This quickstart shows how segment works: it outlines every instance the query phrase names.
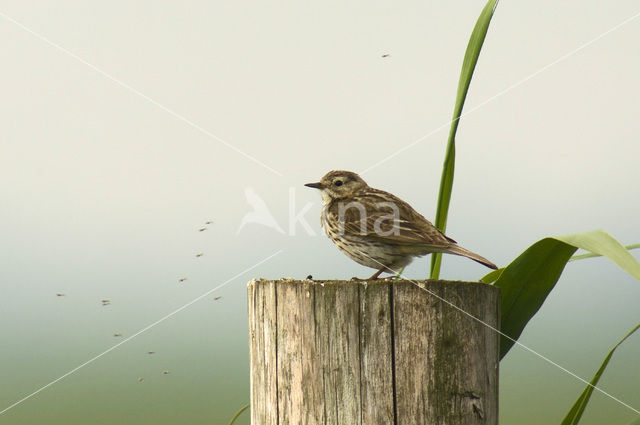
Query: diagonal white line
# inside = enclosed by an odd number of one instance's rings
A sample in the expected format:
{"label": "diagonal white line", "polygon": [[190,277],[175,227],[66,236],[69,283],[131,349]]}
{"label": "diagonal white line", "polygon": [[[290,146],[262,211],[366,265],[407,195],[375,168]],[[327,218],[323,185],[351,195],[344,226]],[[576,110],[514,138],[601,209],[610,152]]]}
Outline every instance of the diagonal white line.
{"label": "diagonal white line", "polygon": [[[584,43],[578,47],[566,53],[555,60],[516,82],[475,106],[469,109],[465,112],[461,114],[458,120],[474,112],[526,82],[554,66],[588,47],[609,34],[617,30],[640,16],[640,11],[634,15],[626,19],[597,36]],[[422,142],[434,134],[451,125],[456,120],[454,119],[443,124],[422,136],[413,142],[399,149],[359,173],[364,174],[393,158],[403,152]]]}
{"label": "diagonal white line", "polygon": [[262,162],[253,156],[245,152],[216,135],[205,129],[179,113],[165,106],[149,96],[143,93],[126,83],[82,58],[74,53],[33,30],[0,11],[0,16],[14,24],[47,44],[68,55],[90,68],[96,72],[142,98],[181,121],[209,137],[221,143],[230,149],[265,168],[275,174],[282,177],[283,174]]}
{"label": "diagonal white line", "polygon": [[386,269],[391,271],[400,277],[412,283],[417,287],[421,289],[440,300],[469,317],[473,319],[504,337],[533,354],[584,383],[631,410],[640,415],[640,411],[594,385],[567,369],[541,354],[502,332],[493,326],[476,317],[468,312],[433,292],[427,289],[422,287],[416,282],[403,276],[400,272],[390,268],[363,252],[359,252]]}
{"label": "diagonal white line", "polygon": [[221,284],[194,299],[138,331],[117,344],[90,359],[52,381],[0,411],[0,415],[20,404],[75,372],[88,365],[127,342],[157,325],[188,307],[217,290],[221,288],[242,275],[264,263],[284,251],[279,249],[278,251],[232,277]]}

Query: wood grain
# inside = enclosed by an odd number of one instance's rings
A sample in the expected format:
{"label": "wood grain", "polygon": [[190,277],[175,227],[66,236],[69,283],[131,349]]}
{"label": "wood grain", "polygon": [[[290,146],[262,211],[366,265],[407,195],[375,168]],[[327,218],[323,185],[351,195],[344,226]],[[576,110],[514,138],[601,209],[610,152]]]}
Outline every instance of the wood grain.
{"label": "wood grain", "polygon": [[299,281],[285,279],[275,281],[255,280],[248,284],[251,376],[251,416],[253,425],[296,424],[314,425],[363,424],[379,425],[430,424],[498,424],[498,335],[491,327],[498,328],[499,289],[479,283],[437,281],[371,281]]}

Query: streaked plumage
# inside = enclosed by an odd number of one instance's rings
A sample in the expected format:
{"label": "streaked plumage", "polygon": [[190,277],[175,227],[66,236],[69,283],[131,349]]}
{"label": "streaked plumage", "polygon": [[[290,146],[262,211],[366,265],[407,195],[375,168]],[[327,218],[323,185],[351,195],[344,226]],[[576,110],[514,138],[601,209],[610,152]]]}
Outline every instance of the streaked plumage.
{"label": "streaked plumage", "polygon": [[345,254],[358,263],[379,270],[369,279],[376,279],[383,272],[393,273],[409,264],[414,258],[437,252],[464,256],[493,269],[497,268],[494,264],[479,255],[458,246],[454,240],[446,236],[407,203],[387,192],[369,187],[358,174],[347,171],[331,171],[324,176],[320,182],[305,184],[309,187],[320,189],[324,203],[321,220],[324,229],[328,236]]}

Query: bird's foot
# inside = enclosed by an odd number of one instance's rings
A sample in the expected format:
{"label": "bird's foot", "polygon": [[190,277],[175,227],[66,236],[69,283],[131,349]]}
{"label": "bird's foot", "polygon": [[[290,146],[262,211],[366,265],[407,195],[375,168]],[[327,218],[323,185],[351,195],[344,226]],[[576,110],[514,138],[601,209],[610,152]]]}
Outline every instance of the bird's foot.
{"label": "bird's foot", "polygon": [[402,277],[402,272],[403,272],[405,267],[403,267],[396,275],[389,278],[389,279],[393,281],[398,280],[400,280],[403,276]]}
{"label": "bird's foot", "polygon": [[361,279],[353,276],[351,280],[358,281],[367,281],[378,280],[380,275],[386,269],[384,268],[383,268],[379,270],[370,277],[367,279]]}

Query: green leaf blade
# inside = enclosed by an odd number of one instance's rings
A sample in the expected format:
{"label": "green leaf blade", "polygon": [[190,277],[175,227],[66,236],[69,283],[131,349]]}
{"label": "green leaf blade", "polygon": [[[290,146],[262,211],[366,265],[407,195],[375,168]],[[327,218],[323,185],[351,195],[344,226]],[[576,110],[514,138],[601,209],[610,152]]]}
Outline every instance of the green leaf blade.
{"label": "green leaf blade", "polygon": [[496,270],[493,270],[486,275],[480,279],[480,282],[487,284],[491,284],[497,280],[500,276],[504,270],[504,268],[500,268]]}
{"label": "green leaf blade", "polygon": [[640,280],[640,264],[614,237],[602,230],[542,239],[530,247],[505,268],[488,274],[481,280],[486,283],[494,281],[494,286],[501,287],[501,331],[509,337],[502,336],[500,343],[500,358],[502,359],[518,339],[527,324],[540,308],[555,285],[567,263],[578,248],[602,255],[612,260],[631,275]]}
{"label": "green leaf blade", "polygon": [[637,279],[640,280],[640,265],[636,259],[631,255],[627,249],[608,233],[602,230],[596,230],[589,232],[562,236],[555,238],[557,239],[591,252],[593,254],[604,256],[611,260]]}
{"label": "green leaf blade", "polygon": [[501,336],[500,343],[500,358],[502,359],[514,344],[513,340],[517,340],[528,322],[538,311],[557,282],[567,262],[577,248],[551,238],[546,238],[531,246],[510,264],[504,270],[494,285],[501,288],[501,331],[512,339]]}
{"label": "green leaf blade", "polygon": [[578,398],[560,425],[577,425],[579,422],[582,416],[590,398],[598,382],[605,370],[616,349],[637,330],[640,328],[640,324],[638,324],[619,341],[611,350],[605,358],[602,364],[595,374],[589,384]]}
{"label": "green leaf blade", "polygon": [[[464,104],[470,84],[494,11],[497,6],[498,0],[489,0],[483,9],[476,23],[469,40],[464,58],[459,80],[454,111],[449,134],[443,167],[434,224],[441,231],[445,233],[453,183],[455,163],[455,137]],[[431,261],[431,279],[438,279],[440,271],[442,258],[441,253],[433,253]]]}
{"label": "green leaf blade", "polygon": [[238,410],[231,420],[229,424],[229,425],[233,425],[239,416],[246,410],[250,407],[249,403]]}
{"label": "green leaf blade", "polygon": [[[573,261],[590,258],[601,257],[602,255],[591,252],[589,253],[577,255],[575,255],[568,261]],[[640,248],[640,244],[630,244],[632,245],[628,245],[624,246],[625,249],[629,251],[631,250]]]}

